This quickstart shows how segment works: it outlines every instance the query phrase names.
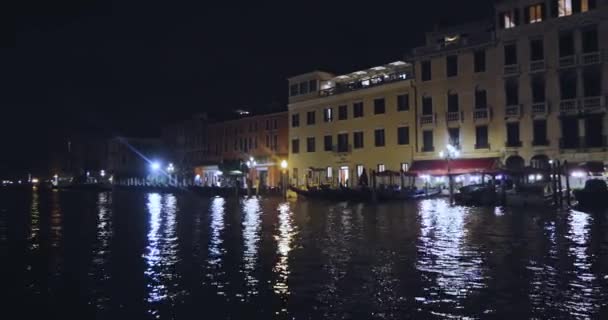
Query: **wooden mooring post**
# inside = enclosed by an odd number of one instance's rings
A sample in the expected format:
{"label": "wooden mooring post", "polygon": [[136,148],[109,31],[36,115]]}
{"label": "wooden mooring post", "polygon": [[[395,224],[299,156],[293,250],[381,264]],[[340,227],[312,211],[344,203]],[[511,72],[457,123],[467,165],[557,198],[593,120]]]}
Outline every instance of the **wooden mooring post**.
{"label": "wooden mooring post", "polygon": [[559,160],[557,160],[557,172],[558,172],[557,176],[558,182],[558,191],[559,207],[562,208],[563,206],[563,194],[562,189],[563,191],[561,178],[562,174],[562,169],[561,164]]}
{"label": "wooden mooring post", "polygon": [[557,188],[557,178],[558,180],[557,173],[557,167],[555,162],[555,160],[551,166],[551,180],[552,184],[553,202],[556,207],[558,205]]}
{"label": "wooden mooring post", "polygon": [[566,191],[566,202],[568,207],[571,207],[571,192],[569,179],[568,168],[568,163],[566,159],[563,164],[563,169],[565,177]]}

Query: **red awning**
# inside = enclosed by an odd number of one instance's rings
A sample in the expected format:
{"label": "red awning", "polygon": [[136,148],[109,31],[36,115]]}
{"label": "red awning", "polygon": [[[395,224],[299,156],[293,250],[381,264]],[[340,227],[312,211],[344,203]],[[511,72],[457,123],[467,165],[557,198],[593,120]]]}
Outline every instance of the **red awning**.
{"label": "red awning", "polygon": [[[498,158],[477,158],[473,159],[454,159],[449,161],[450,171],[451,174],[489,173],[494,173],[498,171],[499,163]],[[445,160],[422,160],[420,161],[414,161],[409,171],[410,172],[419,174],[434,175],[438,176],[447,175],[448,171],[448,162]]]}

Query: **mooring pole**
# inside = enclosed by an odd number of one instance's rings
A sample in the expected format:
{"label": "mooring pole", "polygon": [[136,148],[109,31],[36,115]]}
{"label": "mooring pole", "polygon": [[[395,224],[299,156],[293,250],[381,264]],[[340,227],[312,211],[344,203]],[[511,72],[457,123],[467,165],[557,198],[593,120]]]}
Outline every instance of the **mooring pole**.
{"label": "mooring pole", "polygon": [[558,175],[557,174],[558,180],[558,193],[559,205],[561,209],[563,206],[563,197],[561,177],[562,175],[562,169],[560,161],[558,159],[557,163],[557,167]]}
{"label": "mooring pole", "polygon": [[556,206],[558,205],[557,192],[557,174],[556,163],[554,162],[551,166],[551,179],[552,183],[553,199],[554,205]]}
{"label": "mooring pole", "polygon": [[568,168],[568,163],[566,159],[563,164],[563,170],[565,174],[566,194],[566,201],[569,208],[571,205],[571,192],[569,179]]}

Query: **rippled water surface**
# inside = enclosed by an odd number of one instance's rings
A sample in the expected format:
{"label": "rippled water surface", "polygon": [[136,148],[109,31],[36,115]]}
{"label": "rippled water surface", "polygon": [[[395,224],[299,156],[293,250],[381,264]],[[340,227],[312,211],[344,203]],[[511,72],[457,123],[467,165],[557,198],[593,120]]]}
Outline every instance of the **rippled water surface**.
{"label": "rippled water surface", "polygon": [[85,319],[328,319],[525,318],[608,318],[608,215],[575,211],[558,212],[529,209],[472,208],[449,206],[444,199],[374,205],[309,201],[286,202],[275,198],[246,199],[226,198],[205,199],[193,195],[128,192],[90,193],[19,190],[0,190],[0,261],[3,319],[52,319],[73,316]]}

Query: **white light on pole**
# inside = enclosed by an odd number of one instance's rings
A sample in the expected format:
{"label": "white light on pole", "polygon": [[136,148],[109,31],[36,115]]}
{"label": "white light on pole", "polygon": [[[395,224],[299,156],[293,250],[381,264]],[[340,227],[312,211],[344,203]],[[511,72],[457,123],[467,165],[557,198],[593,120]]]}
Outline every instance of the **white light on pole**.
{"label": "white light on pole", "polygon": [[152,171],[156,171],[160,170],[161,166],[159,162],[155,161],[150,164],[150,168]]}
{"label": "white light on pole", "polygon": [[450,144],[448,144],[445,151],[440,151],[439,155],[446,160],[447,168],[447,174],[449,182],[450,203],[454,202],[453,201],[453,180],[451,174],[451,172],[450,161],[458,157],[459,157],[460,153],[457,148],[453,146]]}

